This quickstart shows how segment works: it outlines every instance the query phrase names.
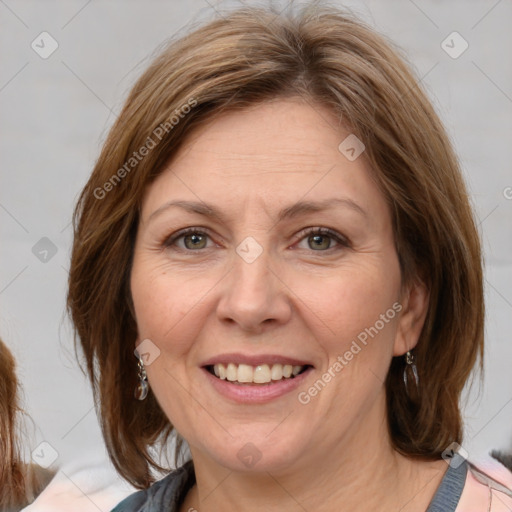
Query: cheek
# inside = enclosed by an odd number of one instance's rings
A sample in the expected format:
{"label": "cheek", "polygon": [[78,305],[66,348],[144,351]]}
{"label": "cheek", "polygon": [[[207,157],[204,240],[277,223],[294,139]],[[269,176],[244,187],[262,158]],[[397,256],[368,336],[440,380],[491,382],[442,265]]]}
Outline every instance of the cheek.
{"label": "cheek", "polygon": [[131,280],[131,288],[140,340],[149,338],[164,352],[177,355],[188,350],[200,323],[193,320],[202,311],[201,307],[206,291],[210,288],[208,279],[198,279],[186,274],[171,271],[163,266],[156,267],[149,264],[145,265],[142,261],[134,263]]}
{"label": "cheek", "polygon": [[331,398],[335,403],[347,401],[346,395],[340,392],[350,388],[353,398],[362,401],[366,394],[373,395],[380,386],[380,382],[384,381],[392,355],[398,320],[397,306],[399,309],[400,278],[399,267],[387,266],[372,261],[371,264],[350,268],[346,268],[318,284],[311,283],[300,291],[303,295],[306,307],[303,311],[311,310],[309,325],[312,330],[320,349],[324,353],[325,359],[323,370],[343,378],[334,378],[335,384],[330,388],[334,394],[345,398]]}
{"label": "cheek", "polygon": [[[315,389],[323,389],[315,398],[319,407],[325,407],[332,422],[344,426],[350,418],[367,410],[382,391],[392,356],[400,309],[399,298],[400,275],[398,269],[382,267],[375,265],[345,271],[326,281],[321,290],[314,288],[315,292],[310,292],[307,304],[315,313],[311,318],[317,318],[315,337],[325,355],[325,364],[318,376],[319,380],[327,384],[324,392],[322,383],[314,384]],[[302,391],[310,393],[311,388]]]}
{"label": "cheek", "polygon": [[[346,268],[330,275],[327,279],[302,279],[302,285],[296,292],[317,320],[320,329],[330,338],[337,340],[347,340],[357,336],[360,332],[374,325],[381,315],[386,313],[398,299],[399,295],[400,276],[398,270],[388,267],[387,274],[385,268],[375,265],[368,265],[355,268]],[[392,312],[389,316],[393,316],[387,324],[391,324],[396,315]]]}

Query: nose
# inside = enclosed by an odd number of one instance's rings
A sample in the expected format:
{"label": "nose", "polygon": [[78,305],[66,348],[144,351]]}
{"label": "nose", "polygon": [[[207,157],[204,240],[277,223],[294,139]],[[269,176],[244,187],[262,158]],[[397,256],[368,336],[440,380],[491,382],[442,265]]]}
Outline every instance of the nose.
{"label": "nose", "polygon": [[292,307],[286,284],[280,274],[277,263],[272,257],[268,250],[264,249],[260,255],[253,261],[245,259],[236,252],[233,258],[232,269],[223,281],[222,294],[217,307],[217,316],[222,322],[238,325],[242,330],[259,334],[270,328],[285,324],[291,317]]}

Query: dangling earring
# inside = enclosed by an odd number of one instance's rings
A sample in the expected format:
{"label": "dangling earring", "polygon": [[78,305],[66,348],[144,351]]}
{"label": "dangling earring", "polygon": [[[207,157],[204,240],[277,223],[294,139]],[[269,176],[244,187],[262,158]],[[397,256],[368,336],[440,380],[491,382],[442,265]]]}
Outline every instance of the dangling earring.
{"label": "dangling earring", "polygon": [[416,395],[419,391],[419,380],[417,368],[415,362],[415,357],[409,350],[405,356],[406,365],[403,374],[403,378],[407,394],[410,396],[408,384],[408,371],[411,370],[415,381],[416,391]]}
{"label": "dangling earring", "polygon": [[138,365],[138,374],[139,382],[136,387],[134,395],[135,395],[135,398],[142,401],[146,398],[148,393],[149,387],[147,380],[147,376],[143,362],[142,357],[139,356]]}

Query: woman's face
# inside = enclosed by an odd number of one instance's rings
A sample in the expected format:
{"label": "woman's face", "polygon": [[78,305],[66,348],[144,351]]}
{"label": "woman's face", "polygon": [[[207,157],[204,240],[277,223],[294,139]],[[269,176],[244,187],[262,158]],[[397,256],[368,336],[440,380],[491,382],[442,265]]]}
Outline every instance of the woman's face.
{"label": "woman's face", "polygon": [[327,109],[292,99],[281,99],[217,118],[194,133],[147,192],[143,202],[134,255],[131,286],[139,334],[137,344],[144,342],[146,368],[151,389],[168,418],[190,445],[194,459],[204,458],[232,469],[265,471],[289,468],[338,454],[360,435],[371,436],[385,428],[385,379],[391,359],[413,347],[420,329],[417,311],[422,302],[420,291],[403,290],[390,215],[385,199],[373,181],[357,140],[341,128]]}

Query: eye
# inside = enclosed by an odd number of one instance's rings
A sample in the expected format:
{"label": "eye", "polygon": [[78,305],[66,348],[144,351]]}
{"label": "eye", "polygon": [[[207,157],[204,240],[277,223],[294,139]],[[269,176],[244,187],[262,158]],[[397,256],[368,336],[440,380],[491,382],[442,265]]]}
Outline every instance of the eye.
{"label": "eye", "polygon": [[[325,252],[338,248],[350,246],[348,240],[340,234],[328,228],[311,227],[305,229],[298,235],[299,239],[298,247],[302,249],[308,249],[317,252]],[[189,252],[196,251],[209,248],[208,242],[210,238],[209,234],[195,227],[191,227],[182,230],[168,237],[163,241],[163,245],[167,248]],[[303,246],[306,242],[306,247]]]}
{"label": "eye", "polygon": [[165,247],[175,246],[179,249],[192,251],[207,248],[207,243],[209,236],[208,234],[195,228],[187,228],[189,229],[182,230],[166,239],[164,242]]}
{"label": "eye", "polygon": [[309,228],[301,232],[302,237],[299,243],[299,248],[301,243],[306,242],[308,247],[300,247],[303,248],[308,248],[318,252],[324,252],[331,249],[335,249],[336,245],[344,247],[349,247],[348,241],[341,235],[334,231],[327,228],[318,228],[315,227]]}

